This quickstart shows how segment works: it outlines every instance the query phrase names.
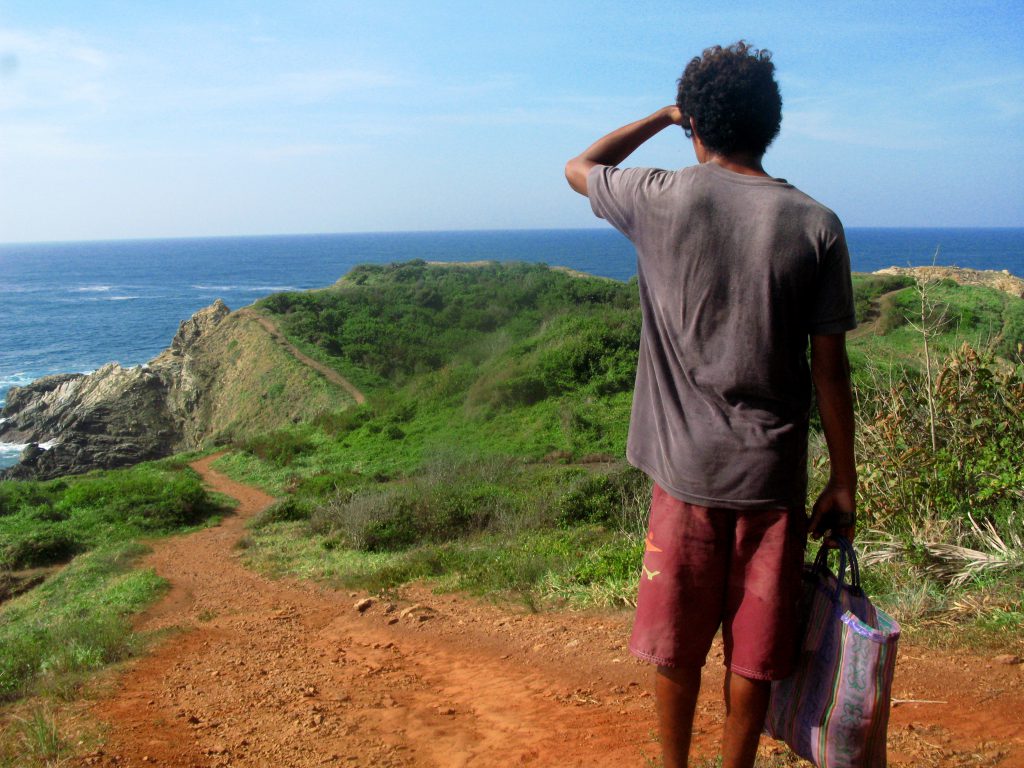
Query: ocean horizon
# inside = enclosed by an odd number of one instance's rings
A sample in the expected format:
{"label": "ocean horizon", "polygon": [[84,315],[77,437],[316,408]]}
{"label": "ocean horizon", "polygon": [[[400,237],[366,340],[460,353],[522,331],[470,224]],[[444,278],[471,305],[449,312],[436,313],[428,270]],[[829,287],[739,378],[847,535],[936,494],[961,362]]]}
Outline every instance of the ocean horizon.
{"label": "ocean horizon", "polygon": [[[0,244],[0,407],[8,389],[54,373],[91,371],[112,360],[129,367],[147,361],[168,346],[181,321],[220,297],[233,311],[273,292],[324,287],[335,282],[357,264],[412,260],[463,262],[485,260],[545,263],[624,281],[636,274],[635,251],[627,239],[609,228],[547,230],[502,230],[198,237]],[[936,265],[1008,271],[1024,278],[1024,228],[850,228],[846,229],[854,272],[871,272],[890,266]],[[15,463],[21,446],[0,443],[0,467]]]}

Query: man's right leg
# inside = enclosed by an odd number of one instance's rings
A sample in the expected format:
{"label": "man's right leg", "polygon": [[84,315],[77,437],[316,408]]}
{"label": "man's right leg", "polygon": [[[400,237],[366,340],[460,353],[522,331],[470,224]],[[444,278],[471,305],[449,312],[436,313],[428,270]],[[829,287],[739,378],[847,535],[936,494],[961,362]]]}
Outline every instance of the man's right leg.
{"label": "man's right leg", "polygon": [[657,666],[655,688],[660,740],[662,748],[664,768],[687,768],[696,704],[701,682],[701,667],[675,667]]}

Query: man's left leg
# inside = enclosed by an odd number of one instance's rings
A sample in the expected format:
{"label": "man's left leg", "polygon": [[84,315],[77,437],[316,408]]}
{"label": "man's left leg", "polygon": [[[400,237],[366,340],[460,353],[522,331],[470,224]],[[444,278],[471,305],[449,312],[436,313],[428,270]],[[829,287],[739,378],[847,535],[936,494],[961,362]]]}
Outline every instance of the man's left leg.
{"label": "man's left leg", "polygon": [[724,691],[727,714],[723,745],[723,768],[750,768],[753,764],[768,705],[772,680],[782,679],[791,673],[796,656],[797,607],[806,535],[806,517],[802,510],[767,509],[737,512],[733,555],[731,559],[723,631],[727,671]]}
{"label": "man's left leg", "polygon": [[726,719],[723,740],[723,768],[751,768],[754,763],[761,733],[763,729],[771,688],[771,682],[744,677],[727,669],[725,678],[724,691],[726,710]]}

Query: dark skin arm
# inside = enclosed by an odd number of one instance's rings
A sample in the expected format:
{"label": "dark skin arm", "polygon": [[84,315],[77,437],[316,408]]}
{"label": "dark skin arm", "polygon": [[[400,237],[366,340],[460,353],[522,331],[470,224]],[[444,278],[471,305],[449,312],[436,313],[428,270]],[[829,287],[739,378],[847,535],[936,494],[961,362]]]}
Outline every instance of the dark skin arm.
{"label": "dark skin arm", "polygon": [[682,116],[677,106],[665,107],[646,117],[618,129],[604,136],[566,164],[565,174],[570,186],[578,193],[588,196],[587,177],[591,169],[598,165],[617,166],[645,142],[668,126],[682,124]]}
{"label": "dark skin arm", "polygon": [[821,420],[830,458],[831,472],[829,481],[813,506],[810,527],[811,534],[816,540],[829,531],[830,537],[838,535],[852,541],[855,534],[855,499],[857,479],[854,451],[854,418],[849,366],[845,344],[845,333],[811,336],[811,367]]}

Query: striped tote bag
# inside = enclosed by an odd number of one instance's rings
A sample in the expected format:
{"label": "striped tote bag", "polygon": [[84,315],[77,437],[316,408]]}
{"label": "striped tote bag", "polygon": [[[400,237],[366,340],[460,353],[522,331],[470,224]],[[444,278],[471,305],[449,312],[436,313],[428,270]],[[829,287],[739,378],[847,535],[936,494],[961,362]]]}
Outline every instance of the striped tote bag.
{"label": "striped tote bag", "polygon": [[857,557],[850,542],[839,539],[839,570],[834,576],[828,568],[828,550],[823,544],[813,565],[805,566],[802,618],[806,622],[796,670],[789,678],[773,683],[765,729],[767,734],[785,742],[794,752],[821,768],[884,768],[886,764],[886,740],[891,691],[900,628],[897,622],[883,611],[872,605],[861,589]]}

